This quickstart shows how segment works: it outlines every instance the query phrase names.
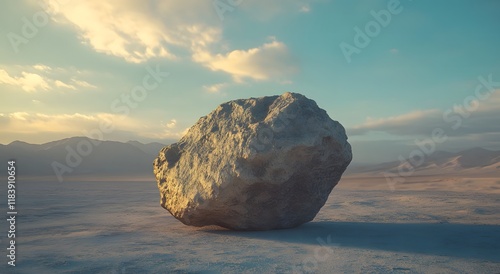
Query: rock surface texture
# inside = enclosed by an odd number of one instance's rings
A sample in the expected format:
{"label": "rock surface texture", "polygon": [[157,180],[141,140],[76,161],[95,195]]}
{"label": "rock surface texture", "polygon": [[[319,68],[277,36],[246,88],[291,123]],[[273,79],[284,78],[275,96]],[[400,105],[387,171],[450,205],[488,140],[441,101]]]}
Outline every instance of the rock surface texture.
{"label": "rock surface texture", "polygon": [[351,149],[343,126],[330,118],[326,112],[318,107],[314,101],[296,93],[286,93],[280,96],[244,99],[232,101],[222,104],[210,114],[201,118],[179,142],[163,148],[153,165],[160,194],[161,205],[184,224],[195,226],[216,225],[235,230],[263,230],[289,228],[311,221],[325,203],[329,195],[352,159]]}

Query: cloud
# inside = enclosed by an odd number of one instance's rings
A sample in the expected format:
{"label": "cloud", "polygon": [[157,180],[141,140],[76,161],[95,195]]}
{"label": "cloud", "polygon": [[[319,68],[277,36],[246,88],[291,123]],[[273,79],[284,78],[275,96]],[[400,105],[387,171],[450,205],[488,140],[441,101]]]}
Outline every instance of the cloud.
{"label": "cloud", "polygon": [[363,124],[347,129],[348,133],[353,136],[366,134],[370,132],[384,132],[390,134],[402,136],[429,136],[435,128],[442,128],[448,136],[464,138],[472,136],[476,139],[487,134],[496,134],[500,133],[500,101],[500,90],[494,91],[487,100],[478,100],[474,108],[466,107],[465,100],[445,110],[431,109],[432,110],[415,111],[397,116],[377,119],[369,118]]}
{"label": "cloud", "polygon": [[78,113],[70,114],[62,114],[54,115],[39,113],[17,112],[11,113],[1,113],[2,117],[7,118],[7,120],[4,125],[5,132],[26,133],[36,134],[38,132],[76,133],[81,133],[81,130],[87,128],[91,128],[96,125],[101,120],[107,120],[118,121],[117,117],[111,115],[105,114],[87,115]]}
{"label": "cloud", "polygon": [[160,140],[165,139],[176,139],[180,138],[184,135],[182,131],[177,130],[177,120],[172,118],[169,122],[165,123],[161,122],[159,128],[158,128],[154,125],[148,125],[147,130],[143,130],[139,135],[139,136],[144,138]]}
{"label": "cloud", "polygon": [[70,85],[58,80],[57,79],[54,83],[56,84],[54,85],[58,87],[65,88],[75,90],[76,90],[76,87],[72,85]]}
{"label": "cloud", "polygon": [[398,116],[376,119],[368,118],[365,123],[347,129],[347,133],[350,138],[350,142],[357,157],[354,161],[380,162],[397,160],[397,156],[401,155],[407,157],[411,151],[418,148],[416,142],[432,139],[432,132],[436,129],[442,129],[444,134],[447,138],[444,142],[436,144],[436,150],[459,151],[474,147],[481,147],[493,150],[500,150],[500,94],[500,90],[496,90],[488,99],[478,101],[477,108],[466,110],[464,101],[451,104],[450,108],[442,110],[435,109],[409,112]]}
{"label": "cloud", "polygon": [[34,65],[33,68],[40,71],[50,71],[52,70],[51,67],[46,66],[41,64],[36,64],[38,65]]}
{"label": "cloud", "polygon": [[[68,70],[60,68],[53,68],[40,64],[32,66],[20,66],[4,68],[0,68],[0,84],[15,86],[26,92],[32,93],[42,91],[57,90],[78,90],[79,88],[92,89],[97,88],[97,87],[85,81],[76,79],[74,75],[77,71],[73,69]],[[70,75],[69,83],[57,78],[66,76]]]}
{"label": "cloud", "polygon": [[72,82],[76,85],[84,88],[95,89],[98,87],[96,86],[91,84],[85,81],[81,80],[72,79]]}
{"label": "cloud", "polygon": [[172,129],[176,127],[177,121],[174,119],[171,120],[164,126],[168,129]]}
{"label": "cloud", "polygon": [[0,138],[0,142],[9,142],[13,139],[18,139],[22,136],[27,141],[31,141],[38,142],[40,136],[53,136],[47,140],[57,138],[61,138],[85,135],[100,129],[100,126],[103,122],[112,124],[113,128],[112,132],[104,132],[105,139],[119,139],[128,138],[129,140],[152,139],[177,139],[181,137],[182,131],[176,130],[177,122],[174,118],[165,124],[151,122],[142,120],[127,116],[108,113],[100,113],[84,114],[80,113],[64,114],[54,114],[19,112],[13,112],[11,113],[0,113],[0,125],[2,128],[2,138]]}
{"label": "cloud", "polygon": [[[224,49],[226,42],[222,40],[223,26],[211,1],[199,1],[195,0],[175,1],[145,0],[147,1],[123,0],[100,1],[96,0],[78,1],[60,5],[58,0],[45,0],[56,22],[73,26],[83,42],[98,52],[121,58],[132,63],[141,63],[153,58],[163,58],[173,60],[188,58],[214,71],[220,71],[231,75],[235,81],[240,81],[244,78],[259,80],[271,80],[275,78],[284,78],[297,71],[287,46],[282,42],[274,40],[263,45],[245,50],[239,48],[226,53]],[[256,7],[260,7],[274,14],[290,9],[301,10],[310,5],[305,1],[281,1],[270,3],[266,1],[246,1],[236,7],[243,12],[250,12]]]}
{"label": "cloud", "polygon": [[193,55],[193,59],[197,62],[202,64],[213,71],[221,71],[232,75],[236,82],[242,82],[243,78],[248,78],[256,80],[261,80],[278,79],[283,81],[288,76],[297,72],[298,70],[292,58],[286,45],[278,41],[274,40],[259,47],[246,50],[235,50],[225,54],[213,54],[203,49],[201,49]]}
{"label": "cloud", "polygon": [[0,84],[6,84],[15,86],[19,86],[23,90],[27,92],[35,92],[41,90],[49,90],[50,88],[49,84],[44,78],[39,75],[34,73],[22,72],[21,76],[15,77],[17,76],[11,76],[7,71],[0,69]]}
{"label": "cloud", "polygon": [[222,89],[226,88],[229,84],[227,83],[220,83],[216,84],[207,86],[203,86],[204,90],[212,94],[216,94],[220,93]]}
{"label": "cloud", "polygon": [[92,47],[95,51],[122,58],[129,62],[139,63],[155,57],[174,59],[178,57],[173,53],[176,47],[188,48],[193,44],[205,45],[217,40],[219,29],[206,24],[200,19],[207,18],[202,11],[212,10],[211,4],[207,1],[196,1],[192,0],[180,1],[164,1],[152,0],[146,1],[124,0],[98,1],[99,0],[77,1],[60,5],[58,0],[45,0],[57,23],[70,24],[76,28],[82,41]]}
{"label": "cloud", "polygon": [[442,113],[436,109],[431,110],[415,111],[397,116],[376,119],[371,117],[367,118],[365,123],[348,129],[348,132],[352,135],[360,135],[365,134],[371,131],[378,131],[398,135],[409,135],[420,134],[427,131],[427,129],[437,127],[442,124],[440,117],[442,117]]}

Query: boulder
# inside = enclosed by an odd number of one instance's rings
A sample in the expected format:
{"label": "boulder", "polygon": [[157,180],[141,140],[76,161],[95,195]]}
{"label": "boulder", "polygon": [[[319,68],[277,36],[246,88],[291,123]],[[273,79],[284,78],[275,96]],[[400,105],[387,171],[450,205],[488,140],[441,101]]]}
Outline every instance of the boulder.
{"label": "boulder", "polygon": [[231,101],[221,105],[208,115],[200,118],[179,142],[163,148],[153,163],[154,171],[160,193],[160,204],[185,225],[197,226],[216,225],[235,230],[264,230],[296,227],[313,219],[327,200],[332,190],[349,164],[352,158],[351,146],[347,141],[345,130],[341,124],[331,119],[326,112],[313,101],[300,94],[287,92],[280,96],[244,99]]}

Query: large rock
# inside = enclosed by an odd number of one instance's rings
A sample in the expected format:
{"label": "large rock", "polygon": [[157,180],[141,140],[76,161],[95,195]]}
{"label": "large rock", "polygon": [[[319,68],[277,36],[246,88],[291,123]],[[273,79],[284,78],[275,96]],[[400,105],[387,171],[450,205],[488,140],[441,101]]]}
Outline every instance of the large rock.
{"label": "large rock", "polygon": [[329,195],[352,159],[351,149],[343,126],[330,118],[325,111],[319,108],[315,102],[298,93],[286,93],[280,96],[265,97],[231,101],[221,105],[210,114],[201,118],[179,142],[168,146],[162,149],[153,164],[161,199],[161,205],[184,224],[195,226],[216,225],[235,230],[261,230],[289,228],[311,221],[325,203]]}

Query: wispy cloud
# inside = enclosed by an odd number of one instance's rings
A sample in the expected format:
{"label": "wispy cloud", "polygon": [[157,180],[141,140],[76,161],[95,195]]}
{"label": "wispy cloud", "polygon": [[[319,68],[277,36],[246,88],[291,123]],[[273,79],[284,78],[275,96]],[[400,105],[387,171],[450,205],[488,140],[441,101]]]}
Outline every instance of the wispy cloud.
{"label": "wispy cloud", "polygon": [[61,134],[58,136],[82,136],[87,132],[91,132],[99,129],[102,122],[112,124],[112,130],[109,134],[105,133],[106,137],[127,136],[131,139],[136,140],[145,138],[154,139],[176,139],[182,137],[182,130],[177,129],[177,121],[172,119],[166,123],[158,123],[126,116],[109,113],[97,113],[85,114],[81,113],[63,114],[53,114],[22,112],[14,112],[10,113],[0,113],[0,124],[3,133],[7,136],[23,136],[28,142],[30,138],[36,139],[40,135]]}
{"label": "wispy cloud", "polygon": [[347,132],[351,135],[362,135],[371,132],[383,132],[395,135],[404,136],[429,136],[435,128],[442,128],[448,136],[464,137],[470,135],[477,135],[493,133],[500,133],[500,95],[500,90],[496,90],[487,100],[482,101],[478,101],[477,109],[469,110],[459,104],[454,106],[447,110],[431,109],[411,112],[392,117],[382,118],[367,118],[366,122],[360,125],[349,128]]}
{"label": "wispy cloud", "polygon": [[45,78],[35,73],[21,72],[21,75],[17,76],[12,76],[5,70],[0,69],[0,84],[5,84],[19,87],[23,90],[27,92],[33,92],[47,90],[51,88],[49,84]]}
{"label": "wispy cloud", "polygon": [[68,89],[76,90],[76,87],[72,85],[70,85],[58,80],[57,80],[53,83],[55,83],[55,86]]}
{"label": "wispy cloud", "polygon": [[39,64],[37,64],[33,66],[33,68],[39,71],[50,71],[53,69],[50,67],[45,65]]}
{"label": "wispy cloud", "polygon": [[81,88],[90,89],[98,88],[97,87],[83,80],[78,80],[74,75],[67,82],[58,77],[66,76],[68,74],[75,74],[75,72],[70,72],[61,68],[52,68],[48,66],[38,64],[33,66],[26,66],[8,67],[0,68],[0,84],[8,85],[17,87],[26,92],[32,93],[41,91],[60,90],[77,90]]}
{"label": "wispy cloud", "polygon": [[367,133],[371,131],[378,131],[398,135],[410,135],[423,133],[430,128],[434,128],[439,126],[443,123],[442,118],[442,112],[436,109],[431,110],[415,111],[396,116],[384,118],[376,118],[368,117],[365,123],[353,127],[348,130],[351,135],[359,135]]}
{"label": "wispy cloud", "polygon": [[176,119],[173,119],[171,120],[167,123],[165,125],[166,128],[171,129],[175,128],[177,124],[177,123]]}
{"label": "wispy cloud", "polygon": [[72,79],[72,83],[73,83],[78,86],[84,88],[95,89],[98,87],[96,86],[91,84],[85,81],[81,80]]}
{"label": "wispy cloud", "polygon": [[156,125],[149,125],[145,128],[148,130],[144,130],[138,135],[144,138],[160,140],[165,139],[177,139],[183,136],[183,131],[177,128],[177,119],[171,119],[170,121],[165,123],[161,122],[160,127],[156,127]]}
{"label": "wispy cloud", "polygon": [[223,89],[229,85],[226,83],[219,83],[217,84],[210,85],[206,86],[203,86],[204,90],[209,93],[216,94],[220,93],[222,89]]}

